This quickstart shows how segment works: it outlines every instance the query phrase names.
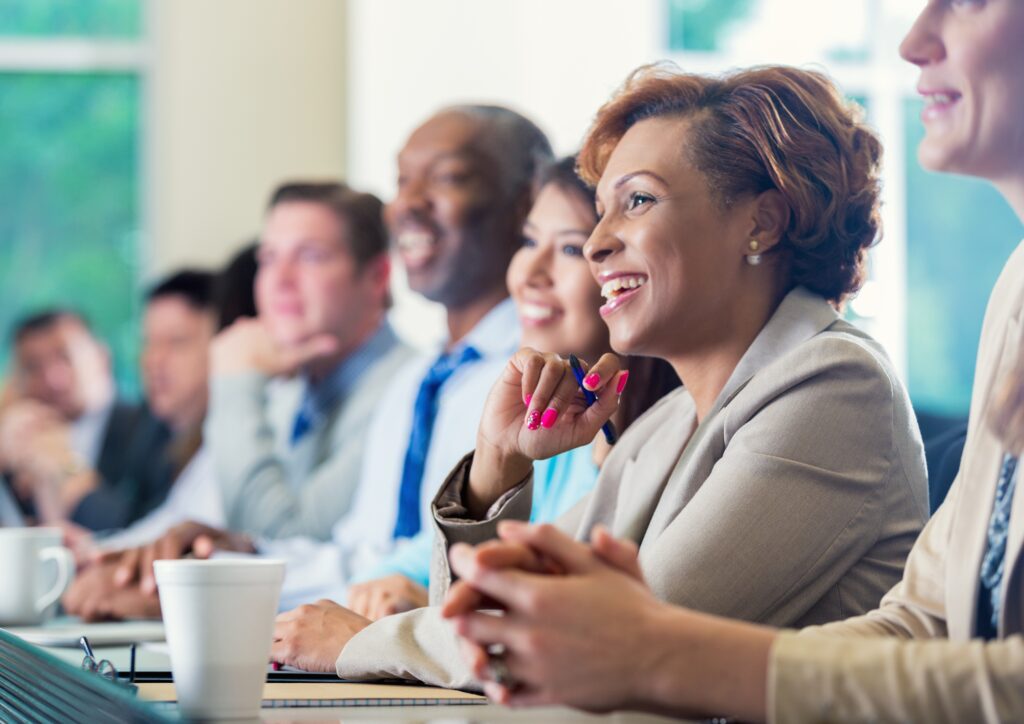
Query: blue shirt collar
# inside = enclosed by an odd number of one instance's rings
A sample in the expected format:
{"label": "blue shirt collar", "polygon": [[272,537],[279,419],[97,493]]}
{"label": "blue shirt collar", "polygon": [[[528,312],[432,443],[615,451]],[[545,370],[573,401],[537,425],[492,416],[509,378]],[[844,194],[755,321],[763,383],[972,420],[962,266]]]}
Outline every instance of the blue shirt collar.
{"label": "blue shirt collar", "polygon": [[302,405],[311,405],[314,416],[318,418],[329,414],[350,392],[363,374],[376,362],[401,342],[388,321],[383,321],[375,333],[359,347],[344,359],[324,378],[316,383],[312,383],[307,377],[303,377]]}

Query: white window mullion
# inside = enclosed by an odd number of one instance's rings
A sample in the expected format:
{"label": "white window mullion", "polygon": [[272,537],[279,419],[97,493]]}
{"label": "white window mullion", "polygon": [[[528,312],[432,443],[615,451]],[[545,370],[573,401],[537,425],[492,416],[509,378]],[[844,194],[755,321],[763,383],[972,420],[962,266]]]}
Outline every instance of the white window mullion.
{"label": "white window mullion", "polygon": [[0,39],[0,72],[56,72],[139,71],[145,66],[147,59],[145,46],[142,42],[80,39],[76,38],[45,39]]}

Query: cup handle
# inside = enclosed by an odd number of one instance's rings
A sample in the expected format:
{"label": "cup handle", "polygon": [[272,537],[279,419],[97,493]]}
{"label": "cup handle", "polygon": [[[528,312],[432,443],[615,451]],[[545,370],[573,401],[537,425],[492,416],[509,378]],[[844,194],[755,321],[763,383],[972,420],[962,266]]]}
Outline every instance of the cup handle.
{"label": "cup handle", "polygon": [[36,610],[41,613],[58,599],[70,585],[74,577],[75,568],[73,554],[68,548],[61,546],[52,546],[39,550],[39,557],[42,562],[53,560],[57,563],[58,571],[57,581],[53,587],[36,601]]}

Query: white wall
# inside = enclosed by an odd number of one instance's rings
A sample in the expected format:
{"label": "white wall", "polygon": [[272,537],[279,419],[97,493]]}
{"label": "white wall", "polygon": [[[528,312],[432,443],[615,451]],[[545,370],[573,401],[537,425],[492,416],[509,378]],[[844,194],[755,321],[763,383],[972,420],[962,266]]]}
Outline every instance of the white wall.
{"label": "white wall", "polygon": [[150,275],[183,264],[220,264],[240,243],[257,232],[266,198],[280,180],[301,176],[341,177],[345,169],[345,3],[341,0],[156,0],[150,3],[148,19],[152,45],[148,90],[146,158],[148,243],[146,257]]}
{"label": "white wall", "polygon": [[[491,102],[514,107],[535,121],[547,132],[559,154],[574,152],[595,112],[634,67],[655,60],[664,45],[663,3],[653,0],[348,0],[348,173],[351,183],[389,198],[394,191],[395,157],[411,130],[442,106],[462,102]],[[396,290],[395,324],[408,337],[421,344],[439,335],[441,314],[404,291],[399,280]]]}
{"label": "white wall", "polygon": [[524,113],[546,130],[560,154],[575,150],[596,110],[634,67],[656,59],[664,45],[661,1],[650,0],[349,0],[348,131],[348,170],[351,180],[375,192],[389,194],[394,188],[395,157],[409,132],[441,106],[462,102],[493,102],[510,106]]}

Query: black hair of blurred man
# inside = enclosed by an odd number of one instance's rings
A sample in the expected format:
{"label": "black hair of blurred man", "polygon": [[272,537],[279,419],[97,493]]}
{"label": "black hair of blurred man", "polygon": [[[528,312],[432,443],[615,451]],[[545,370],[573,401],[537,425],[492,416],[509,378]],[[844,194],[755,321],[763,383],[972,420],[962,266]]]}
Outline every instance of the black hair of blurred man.
{"label": "black hair of blurred man", "polygon": [[217,312],[217,331],[222,330],[238,319],[244,317],[255,317],[257,313],[254,291],[254,284],[258,268],[257,253],[259,243],[258,239],[251,242],[232,257],[218,275],[214,287],[214,306]]}
{"label": "black hair of blurred man", "polygon": [[210,272],[193,269],[185,269],[172,274],[154,286],[147,294],[142,325],[143,330],[140,363],[145,396],[152,413],[171,428],[175,434],[199,429],[206,412],[208,395],[209,346],[215,332],[214,292],[216,276]]}

